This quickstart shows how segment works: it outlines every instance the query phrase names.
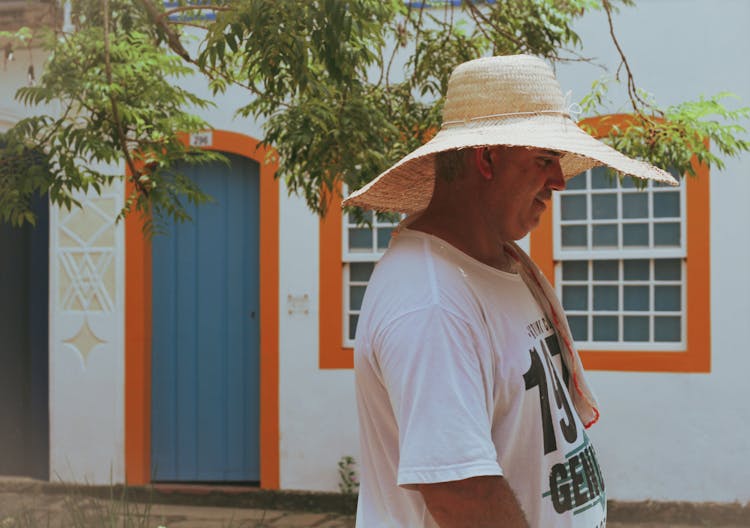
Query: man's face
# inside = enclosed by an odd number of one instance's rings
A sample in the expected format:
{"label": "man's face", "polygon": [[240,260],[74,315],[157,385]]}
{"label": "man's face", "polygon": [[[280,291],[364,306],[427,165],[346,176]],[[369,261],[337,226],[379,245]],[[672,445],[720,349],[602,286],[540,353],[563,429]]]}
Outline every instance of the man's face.
{"label": "man's face", "polygon": [[487,180],[486,213],[491,224],[497,226],[497,232],[501,240],[517,240],[522,238],[538,225],[540,217],[547,207],[552,191],[565,189],[565,182],[560,165],[560,153],[551,150],[517,147],[493,147],[485,155],[490,159],[492,179]]}

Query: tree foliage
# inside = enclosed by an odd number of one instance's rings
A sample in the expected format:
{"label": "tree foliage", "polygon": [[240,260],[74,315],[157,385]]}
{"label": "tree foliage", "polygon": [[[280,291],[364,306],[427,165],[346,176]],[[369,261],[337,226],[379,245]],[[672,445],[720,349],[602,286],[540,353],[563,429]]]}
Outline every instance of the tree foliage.
{"label": "tree foliage", "polygon": [[[628,92],[636,120],[628,130],[615,130],[609,139],[618,150],[690,174],[693,153],[705,164],[721,166],[723,157],[735,156],[749,148],[738,122],[748,117],[749,109],[728,110],[723,94],[662,109],[637,89],[625,56],[614,33],[612,0],[515,0],[507,2],[433,2],[432,6],[401,0],[216,0],[210,3],[182,0],[170,9],[153,0],[70,0],[75,30],[47,36],[46,45],[51,53],[38,85],[20,89],[16,98],[28,105],[58,104],[62,111],[54,115],[41,115],[20,121],[0,145],[0,194],[14,197],[0,201],[0,216],[16,223],[31,220],[27,197],[48,188],[53,202],[68,206],[75,205],[74,191],[100,188],[127,171],[134,185],[123,212],[135,209],[185,220],[184,199],[201,202],[207,198],[173,168],[180,163],[200,163],[218,155],[186,147],[177,134],[209,128],[190,111],[211,104],[180,86],[179,78],[198,72],[206,76],[216,95],[232,84],[246,88],[248,97],[236,111],[264,122],[265,142],[278,151],[278,177],[284,179],[290,191],[301,194],[313,211],[323,214],[344,183],[350,190],[361,186],[430,137],[439,126],[442,103],[451,69],[460,62],[489,54],[531,53],[556,61],[584,60],[572,22],[589,10],[606,10],[613,41],[621,53]],[[582,103],[592,113],[606,100],[606,84],[597,82]],[[198,34],[197,48],[186,41]]]}
{"label": "tree foliage", "polygon": [[[16,95],[18,101],[27,105],[60,109],[52,114],[42,114],[21,120],[9,131],[5,145],[0,142],[0,195],[6,197],[0,204],[0,216],[16,225],[33,220],[29,205],[32,194],[48,192],[52,202],[68,208],[79,205],[74,192],[98,191],[122,176],[124,166],[136,189],[126,200],[123,215],[133,208],[182,219],[187,219],[182,203],[186,200],[200,202],[207,198],[190,180],[170,169],[178,162],[195,163],[215,158],[216,154],[186,147],[176,133],[205,129],[208,125],[187,111],[188,106],[207,107],[209,103],[179,86],[179,79],[193,71],[181,58],[157,45],[158,34],[140,31],[149,21],[130,1],[115,0],[110,4],[97,1],[73,2],[73,17],[76,23],[75,30],[66,35],[45,34],[42,38],[51,55],[37,84],[20,88]],[[22,156],[24,149],[44,156]]]}
{"label": "tree foliage", "polygon": [[18,138],[18,128],[5,134],[0,133],[0,151],[3,155],[0,159],[0,221],[16,226],[20,226],[26,223],[34,225],[36,220],[31,210],[31,200],[35,194],[42,195],[52,186],[56,183],[49,167],[49,159],[42,150],[27,146],[23,140]]}

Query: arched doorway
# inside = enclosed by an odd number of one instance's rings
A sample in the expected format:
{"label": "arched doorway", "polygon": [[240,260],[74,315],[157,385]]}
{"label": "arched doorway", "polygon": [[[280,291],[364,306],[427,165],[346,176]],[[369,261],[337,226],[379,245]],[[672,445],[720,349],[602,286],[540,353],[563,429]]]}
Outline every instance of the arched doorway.
{"label": "arched doorway", "polygon": [[[260,397],[260,487],[270,489],[279,488],[278,370],[278,328],[279,306],[278,261],[279,239],[279,186],[274,177],[277,166],[274,152],[254,139],[239,133],[214,130],[200,138],[202,147],[240,156],[257,162],[259,174],[259,275],[262,279],[259,285],[259,311],[256,316],[259,325]],[[154,466],[152,462],[152,335],[153,331],[152,302],[152,243],[143,233],[143,219],[131,214],[126,220],[126,373],[125,442],[126,482],[133,485],[151,483]]]}
{"label": "arched doorway", "polygon": [[193,221],[181,223],[168,222],[163,233],[152,239],[152,356],[151,451],[152,481],[227,481],[259,482],[259,169],[257,161],[226,153],[230,163],[215,162],[177,168],[212,198],[211,202],[196,206],[190,203],[186,206]]}

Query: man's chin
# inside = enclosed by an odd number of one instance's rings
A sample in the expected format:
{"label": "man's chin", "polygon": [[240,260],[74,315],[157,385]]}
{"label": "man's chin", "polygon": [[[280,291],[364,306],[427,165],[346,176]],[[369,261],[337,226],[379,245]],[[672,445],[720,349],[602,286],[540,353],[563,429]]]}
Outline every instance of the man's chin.
{"label": "man's chin", "polygon": [[514,234],[510,239],[516,242],[526,237],[536,226],[536,223],[535,225],[528,229],[529,230],[518,232],[520,233]]}
{"label": "man's chin", "polygon": [[514,234],[511,240],[517,241],[522,239],[534,230],[538,225],[540,221],[539,215],[537,216],[523,229],[519,230],[519,232]]}

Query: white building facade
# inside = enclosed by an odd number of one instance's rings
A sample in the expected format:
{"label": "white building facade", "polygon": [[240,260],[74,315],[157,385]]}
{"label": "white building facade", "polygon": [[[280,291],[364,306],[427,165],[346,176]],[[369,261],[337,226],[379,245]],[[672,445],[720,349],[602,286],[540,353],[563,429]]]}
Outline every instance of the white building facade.
{"label": "white building facade", "polygon": [[[137,219],[114,223],[127,189],[119,183],[98,196],[87,196],[84,210],[49,210],[48,365],[49,479],[94,483],[127,482],[135,485],[166,480],[258,482],[262,488],[337,491],[339,459],[359,454],[350,333],[371,267],[387,242],[390,224],[362,231],[333,210],[322,222],[273,178],[274,151],[255,148],[262,137],[262,125],[231,114],[248,96],[238,89],[228,91],[204,117],[215,130],[192,140],[249,161],[246,177],[256,180],[257,211],[247,222],[253,229],[229,234],[256,251],[232,257],[228,249],[210,249],[215,237],[200,233],[210,214],[202,215],[193,231],[173,233],[176,260],[161,267],[163,251],[142,236]],[[704,170],[677,191],[655,188],[642,192],[604,182],[594,171],[559,195],[541,227],[524,242],[558,290],[571,317],[603,414],[591,431],[611,500],[750,502],[750,408],[745,380],[750,361],[743,332],[750,312],[750,278],[746,272],[750,245],[744,226],[750,225],[750,155],[744,154],[720,169]],[[750,53],[750,4],[742,0],[642,0],[635,8],[621,8],[614,25],[638,84],[666,105],[724,91],[736,92],[742,105],[750,102],[750,68],[739,59]],[[618,61],[603,12],[589,12],[575,25],[584,43],[582,54],[616,69]],[[30,112],[10,96],[27,78],[21,56],[1,73],[0,132]],[[587,63],[565,63],[556,67],[559,81],[575,102],[585,95],[602,71]],[[227,304],[201,311],[215,293],[201,285],[200,277],[226,277],[210,290],[230,289],[236,274],[256,276],[244,298],[222,297]],[[159,332],[173,323],[177,354],[157,360]],[[252,405],[218,411],[200,408],[216,392],[224,402],[251,401]],[[219,354],[237,339],[254,351],[252,360]],[[610,114],[628,113],[626,96],[615,90]],[[246,323],[230,323],[218,334],[202,333],[222,325],[236,311]],[[225,256],[190,269],[184,263],[199,262],[212,251]],[[206,454],[219,444],[226,447],[218,460]],[[193,321],[187,333],[173,321]],[[195,305],[188,316],[179,310],[186,303]],[[246,471],[234,474],[229,466],[242,466]],[[241,437],[243,446],[224,446]],[[182,361],[193,350],[189,369]],[[196,77],[194,86],[209,93]]]}

